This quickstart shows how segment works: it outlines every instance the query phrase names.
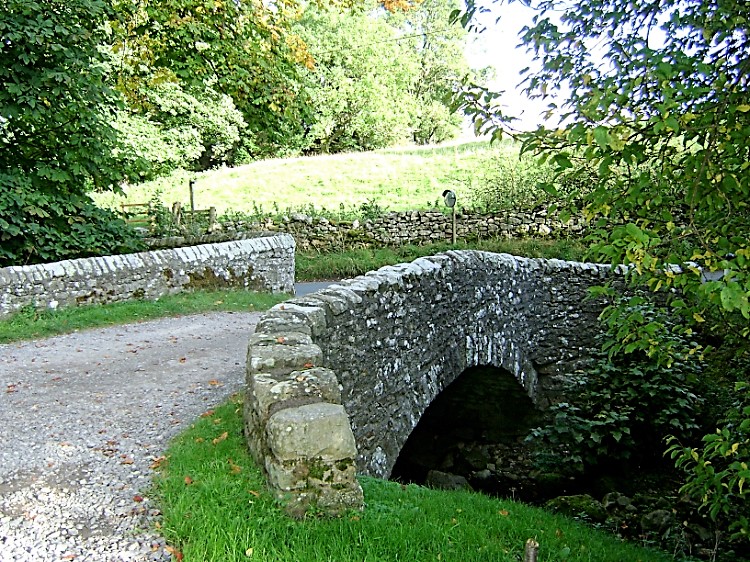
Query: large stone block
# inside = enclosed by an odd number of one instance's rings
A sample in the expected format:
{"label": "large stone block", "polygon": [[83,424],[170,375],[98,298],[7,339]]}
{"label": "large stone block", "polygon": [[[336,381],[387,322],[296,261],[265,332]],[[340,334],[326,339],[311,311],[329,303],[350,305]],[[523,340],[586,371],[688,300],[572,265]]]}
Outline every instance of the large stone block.
{"label": "large stone block", "polygon": [[294,370],[299,370],[321,365],[322,359],[322,351],[317,345],[311,344],[287,345],[280,343],[274,345],[249,345],[248,354],[247,372],[249,376],[255,373],[265,372],[274,374],[279,373],[288,373]]}
{"label": "large stone block", "polygon": [[338,381],[333,370],[322,368],[312,368],[302,371],[294,371],[285,376],[275,377],[265,373],[251,374],[249,390],[251,399],[259,417],[265,423],[271,415],[282,409],[313,403],[324,402],[335,404],[341,404],[341,393]]}
{"label": "large stone block", "polygon": [[290,461],[301,458],[313,459],[320,458],[327,462],[356,457],[356,446],[346,411],[341,404],[317,403],[281,410],[270,417],[266,429],[268,444],[275,457],[282,461]]}

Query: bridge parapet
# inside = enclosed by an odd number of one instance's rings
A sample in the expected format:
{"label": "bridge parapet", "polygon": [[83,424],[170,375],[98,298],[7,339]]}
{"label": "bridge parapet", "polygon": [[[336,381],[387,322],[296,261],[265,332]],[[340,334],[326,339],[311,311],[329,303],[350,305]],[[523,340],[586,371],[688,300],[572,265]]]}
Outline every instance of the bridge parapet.
{"label": "bridge parapet", "polygon": [[586,358],[594,344],[601,304],[586,298],[590,286],[602,284],[610,273],[609,266],[552,260],[531,259],[473,251],[455,251],[381,269],[278,306],[264,315],[249,345],[246,426],[251,449],[268,476],[272,487],[298,511],[313,503],[332,513],[363,504],[354,471],[387,478],[404,443],[431,401],[467,368],[489,364],[511,372],[539,408],[545,408],[558,398],[564,377]]}

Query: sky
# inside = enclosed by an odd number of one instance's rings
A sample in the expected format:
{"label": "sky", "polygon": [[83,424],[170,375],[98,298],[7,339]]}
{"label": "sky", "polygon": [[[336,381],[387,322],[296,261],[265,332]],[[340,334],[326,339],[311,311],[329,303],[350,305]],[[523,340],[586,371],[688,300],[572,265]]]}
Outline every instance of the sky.
{"label": "sky", "polygon": [[[521,89],[518,85],[522,79],[520,73],[522,69],[531,65],[533,55],[526,53],[525,47],[517,47],[520,42],[519,34],[524,25],[530,25],[535,12],[518,1],[511,4],[491,5],[491,13],[480,16],[480,21],[486,25],[487,29],[476,37],[472,45],[467,48],[467,57],[473,67],[492,66],[495,70],[495,79],[490,83],[491,89],[506,91],[499,103],[505,106],[507,113],[520,117],[520,121],[516,123],[516,127],[524,129],[533,129],[543,121],[541,115],[546,107],[547,102],[531,102],[521,93]],[[495,23],[497,16],[501,21]]]}
{"label": "sky", "polygon": [[550,100],[530,100],[523,94],[520,83],[523,79],[520,73],[523,68],[534,66],[533,55],[527,52],[525,46],[519,46],[521,29],[526,25],[531,26],[536,11],[518,2],[494,4],[488,1],[486,5],[492,11],[481,15],[479,21],[487,27],[483,33],[477,35],[473,45],[467,48],[467,57],[471,65],[475,67],[492,66],[495,70],[495,78],[490,84],[490,88],[504,93],[500,100],[506,114],[515,116],[520,119],[513,124],[516,129],[531,130],[544,123],[551,128],[558,124],[554,117],[545,123],[543,116]]}

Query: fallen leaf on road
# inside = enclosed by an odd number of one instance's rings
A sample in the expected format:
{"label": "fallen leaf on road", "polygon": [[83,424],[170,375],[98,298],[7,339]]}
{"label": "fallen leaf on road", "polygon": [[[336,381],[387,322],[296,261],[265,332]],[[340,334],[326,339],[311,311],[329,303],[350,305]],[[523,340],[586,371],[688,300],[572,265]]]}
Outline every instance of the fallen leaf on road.
{"label": "fallen leaf on road", "polygon": [[162,464],[167,461],[167,457],[165,456],[160,456],[155,458],[154,458],[152,463],[150,466],[150,468],[155,470],[161,467]]}
{"label": "fallen leaf on road", "polygon": [[133,501],[137,503],[141,503],[144,499],[143,497],[139,495],[135,495],[133,498]]}
{"label": "fallen leaf on road", "polygon": [[185,363],[187,360],[187,358],[185,357],[183,357],[179,359],[180,364],[181,363]]}
{"label": "fallen leaf on road", "polygon": [[222,383],[216,379],[212,379],[208,381],[208,384],[212,386],[221,386]]}

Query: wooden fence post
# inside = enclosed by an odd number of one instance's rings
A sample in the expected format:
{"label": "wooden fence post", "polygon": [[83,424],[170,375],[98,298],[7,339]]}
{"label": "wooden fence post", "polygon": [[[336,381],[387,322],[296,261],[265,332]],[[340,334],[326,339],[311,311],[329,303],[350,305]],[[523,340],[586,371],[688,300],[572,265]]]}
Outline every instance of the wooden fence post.
{"label": "wooden fence post", "polygon": [[525,544],[524,557],[524,562],[537,562],[538,551],[539,547],[539,543],[534,539],[528,539]]}

